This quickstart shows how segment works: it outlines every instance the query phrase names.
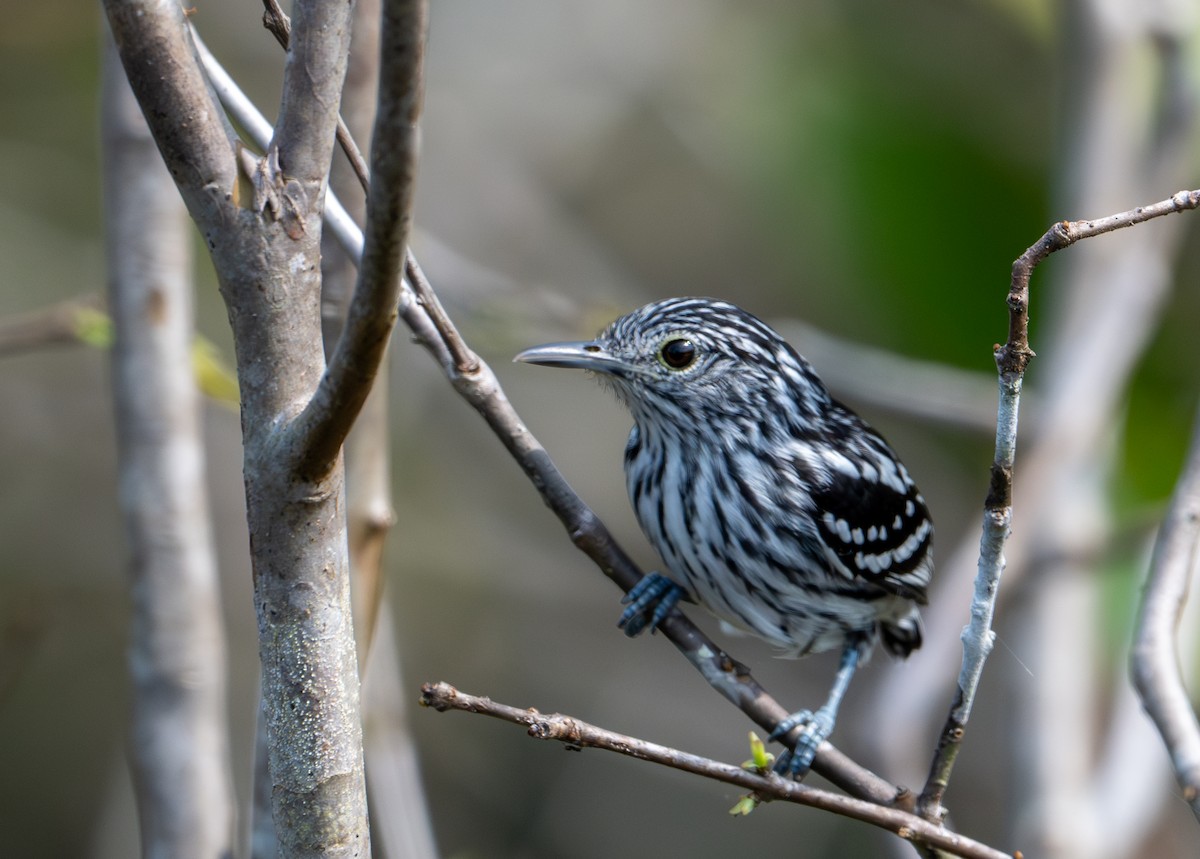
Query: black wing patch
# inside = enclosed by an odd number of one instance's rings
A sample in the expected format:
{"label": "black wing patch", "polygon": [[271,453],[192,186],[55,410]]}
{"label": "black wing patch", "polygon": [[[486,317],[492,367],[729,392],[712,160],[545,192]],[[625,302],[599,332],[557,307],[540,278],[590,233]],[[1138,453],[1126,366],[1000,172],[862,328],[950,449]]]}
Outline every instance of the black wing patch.
{"label": "black wing patch", "polygon": [[924,604],[931,568],[932,523],[923,497],[902,467],[887,482],[866,460],[854,463],[864,470],[858,477],[842,471],[831,471],[829,483],[811,495],[817,508],[814,512],[818,533],[828,549],[846,571],[896,594]]}

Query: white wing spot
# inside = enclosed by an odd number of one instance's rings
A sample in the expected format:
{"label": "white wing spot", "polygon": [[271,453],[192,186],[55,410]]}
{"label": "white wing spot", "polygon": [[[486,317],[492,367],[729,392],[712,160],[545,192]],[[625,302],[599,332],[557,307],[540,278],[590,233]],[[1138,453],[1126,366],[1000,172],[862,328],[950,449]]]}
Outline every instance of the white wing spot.
{"label": "white wing spot", "polygon": [[897,560],[905,560],[912,556],[924,542],[931,528],[931,524],[928,520],[924,520],[918,528],[899,546],[894,550]]}
{"label": "white wing spot", "polygon": [[828,512],[823,515],[823,520],[826,526],[837,535],[840,540],[844,543],[850,543],[852,538],[848,523],[844,520],[835,518],[833,514]]}

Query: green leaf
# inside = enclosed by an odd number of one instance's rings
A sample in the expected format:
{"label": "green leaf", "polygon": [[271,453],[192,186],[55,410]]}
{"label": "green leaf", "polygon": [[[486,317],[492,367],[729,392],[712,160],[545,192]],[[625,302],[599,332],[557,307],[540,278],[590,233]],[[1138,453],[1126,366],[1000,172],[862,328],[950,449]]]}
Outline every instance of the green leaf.
{"label": "green leaf", "polygon": [[748,795],[741,798],[735,806],[729,810],[729,814],[736,816],[747,816],[756,809],[759,802],[753,795]]}
{"label": "green leaf", "polygon": [[81,306],[74,310],[74,323],[75,335],[82,343],[97,348],[106,349],[112,346],[113,338],[113,327],[110,317],[105,313],[94,308]]}
{"label": "green leaf", "polygon": [[745,769],[764,773],[770,770],[775,760],[774,755],[766,751],[764,742],[752,730],[749,734],[751,752],[751,758],[740,765]]}
{"label": "green leaf", "polygon": [[236,375],[226,362],[217,346],[211,341],[198,334],[193,341],[192,354],[193,370],[197,385],[205,396],[232,407],[237,407],[240,401],[240,394]]}

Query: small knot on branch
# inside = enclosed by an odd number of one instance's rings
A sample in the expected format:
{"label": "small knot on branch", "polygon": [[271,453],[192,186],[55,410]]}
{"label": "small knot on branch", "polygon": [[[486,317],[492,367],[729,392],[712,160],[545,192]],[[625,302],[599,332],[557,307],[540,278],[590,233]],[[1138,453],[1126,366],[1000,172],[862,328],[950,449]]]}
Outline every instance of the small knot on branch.
{"label": "small knot on branch", "polygon": [[582,747],[583,741],[583,735],[575,719],[557,714],[537,718],[530,723],[528,730],[529,736],[539,739],[562,741],[573,747]]}
{"label": "small knot on branch", "polygon": [[1011,467],[993,464],[990,476],[989,490],[985,502],[985,509],[992,510],[1009,507],[1012,503],[1013,471]]}
{"label": "small knot on branch", "polygon": [[457,689],[449,684],[442,682],[423,684],[421,688],[421,697],[419,701],[420,706],[429,707],[439,712],[443,712],[454,708],[458,693]]}
{"label": "small knot on branch", "polygon": [[1173,195],[1171,199],[1172,205],[1179,211],[1194,209],[1200,207],[1200,190],[1182,190]]}

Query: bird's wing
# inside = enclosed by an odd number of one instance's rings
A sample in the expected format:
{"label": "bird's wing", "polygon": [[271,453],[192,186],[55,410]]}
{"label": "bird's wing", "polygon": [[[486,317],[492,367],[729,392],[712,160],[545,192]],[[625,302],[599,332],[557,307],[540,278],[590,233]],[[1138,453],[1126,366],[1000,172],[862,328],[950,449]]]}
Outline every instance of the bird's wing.
{"label": "bird's wing", "polygon": [[843,467],[829,469],[827,479],[811,492],[818,535],[826,547],[830,561],[853,577],[860,577],[889,591],[923,604],[932,570],[932,523],[923,498],[906,471],[885,446],[880,457],[872,455],[874,443],[859,456],[848,457]]}

